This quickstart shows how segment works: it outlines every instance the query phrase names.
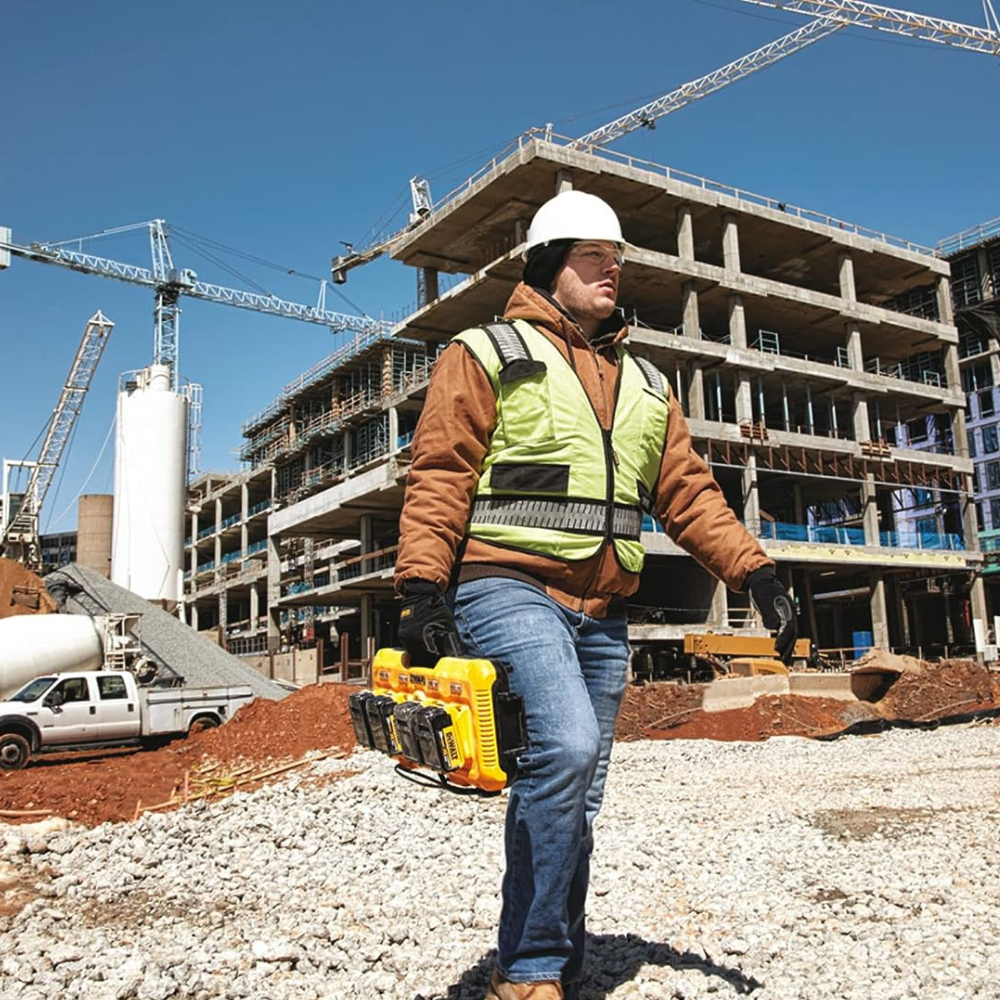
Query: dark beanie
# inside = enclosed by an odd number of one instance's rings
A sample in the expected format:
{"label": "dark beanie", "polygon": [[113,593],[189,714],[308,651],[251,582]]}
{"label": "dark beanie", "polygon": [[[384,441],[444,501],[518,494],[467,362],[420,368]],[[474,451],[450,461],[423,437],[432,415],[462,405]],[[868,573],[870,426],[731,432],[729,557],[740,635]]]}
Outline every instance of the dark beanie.
{"label": "dark beanie", "polygon": [[564,262],[569,249],[575,241],[571,239],[558,239],[532,248],[528,251],[521,279],[528,285],[548,291]]}

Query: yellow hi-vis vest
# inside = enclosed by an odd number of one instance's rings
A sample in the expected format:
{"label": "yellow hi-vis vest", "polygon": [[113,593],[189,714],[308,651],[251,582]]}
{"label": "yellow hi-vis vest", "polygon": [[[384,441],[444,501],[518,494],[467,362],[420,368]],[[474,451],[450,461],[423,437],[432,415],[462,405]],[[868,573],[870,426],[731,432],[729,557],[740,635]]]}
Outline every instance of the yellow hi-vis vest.
{"label": "yellow hi-vis vest", "polygon": [[640,540],[643,514],[651,509],[665,444],[669,407],[664,377],[651,363],[616,345],[620,371],[611,431],[603,430],[580,378],[554,344],[530,324],[520,320],[466,330],[456,337],[480,360],[492,383],[498,404],[496,425],[473,502],[466,534],[473,539],[566,561],[584,560],[595,554],[605,542],[611,542],[621,567],[635,574],[641,570],[645,553]]}

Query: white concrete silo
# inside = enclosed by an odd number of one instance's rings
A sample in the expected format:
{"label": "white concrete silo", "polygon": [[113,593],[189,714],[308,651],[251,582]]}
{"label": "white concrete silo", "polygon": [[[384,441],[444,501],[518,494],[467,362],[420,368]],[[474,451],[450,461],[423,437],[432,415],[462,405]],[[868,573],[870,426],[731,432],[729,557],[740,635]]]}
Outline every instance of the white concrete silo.
{"label": "white concrete silo", "polygon": [[154,364],[125,378],[118,397],[111,580],[150,601],[179,602],[183,562],[187,451],[188,398],[172,390],[170,367]]}

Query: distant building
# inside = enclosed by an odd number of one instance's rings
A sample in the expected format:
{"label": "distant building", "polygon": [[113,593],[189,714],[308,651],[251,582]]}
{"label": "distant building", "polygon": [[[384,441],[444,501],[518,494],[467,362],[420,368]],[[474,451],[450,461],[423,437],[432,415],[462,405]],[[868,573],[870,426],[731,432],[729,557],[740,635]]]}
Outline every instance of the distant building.
{"label": "distant building", "polygon": [[44,575],[76,561],[77,557],[77,531],[40,535],[42,568],[40,574]]}
{"label": "distant building", "polygon": [[959,334],[959,350],[963,389],[965,393],[969,452],[975,464],[975,510],[985,562],[983,570],[990,617],[1000,614],[1000,388],[1000,227],[1000,217],[941,241],[937,250],[950,262],[952,274],[951,284],[955,321]]}

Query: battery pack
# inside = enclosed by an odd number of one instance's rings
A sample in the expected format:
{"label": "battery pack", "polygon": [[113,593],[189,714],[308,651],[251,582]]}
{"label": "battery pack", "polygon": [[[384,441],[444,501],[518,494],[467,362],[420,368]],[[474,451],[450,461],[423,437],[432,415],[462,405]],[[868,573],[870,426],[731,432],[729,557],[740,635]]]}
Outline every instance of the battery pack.
{"label": "battery pack", "polygon": [[393,756],[403,768],[435,771],[451,783],[494,793],[504,788],[516,776],[516,757],[527,746],[522,698],[509,691],[506,669],[488,660],[445,656],[432,667],[411,667],[405,651],[389,648],[377,651],[372,667],[372,689],[351,695],[348,703],[358,744]]}

